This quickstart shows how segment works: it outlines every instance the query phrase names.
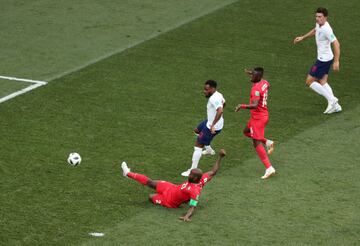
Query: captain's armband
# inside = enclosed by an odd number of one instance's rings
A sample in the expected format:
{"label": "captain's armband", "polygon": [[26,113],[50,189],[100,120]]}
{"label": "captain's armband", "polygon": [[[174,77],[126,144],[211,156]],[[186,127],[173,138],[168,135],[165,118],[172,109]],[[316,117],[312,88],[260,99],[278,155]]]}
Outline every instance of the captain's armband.
{"label": "captain's armband", "polygon": [[190,199],[189,205],[195,207],[197,206],[198,202],[197,200]]}

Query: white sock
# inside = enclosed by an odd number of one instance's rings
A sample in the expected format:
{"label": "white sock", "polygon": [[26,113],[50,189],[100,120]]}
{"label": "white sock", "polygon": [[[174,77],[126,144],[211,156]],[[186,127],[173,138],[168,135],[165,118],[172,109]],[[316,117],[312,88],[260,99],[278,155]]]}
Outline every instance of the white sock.
{"label": "white sock", "polygon": [[196,147],[194,147],[194,150],[192,160],[192,164],[191,169],[197,168],[198,166],[199,161],[202,155],[202,148]]}
{"label": "white sock", "polygon": [[320,84],[318,82],[314,81],[310,86],[310,88],[316,92],[320,95],[321,95],[326,98],[326,100],[330,103],[332,103],[334,101],[334,97]]}
{"label": "white sock", "polygon": [[335,97],[333,93],[333,91],[331,87],[328,83],[325,83],[325,84],[321,86],[333,97]]}

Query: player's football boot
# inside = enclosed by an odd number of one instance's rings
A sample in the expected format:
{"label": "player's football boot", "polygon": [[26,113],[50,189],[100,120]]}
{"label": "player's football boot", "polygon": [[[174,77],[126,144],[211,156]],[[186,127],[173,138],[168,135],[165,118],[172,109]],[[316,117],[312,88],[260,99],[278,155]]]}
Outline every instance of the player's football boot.
{"label": "player's football boot", "polygon": [[262,179],[267,179],[274,175],[276,173],[275,169],[271,166],[272,167],[267,168],[264,175],[260,178]]}
{"label": "player's football boot", "polygon": [[325,111],[324,110],[324,114],[329,114],[333,113],[336,109],[336,105],[338,104],[338,98],[335,97],[335,100],[333,102],[329,102],[327,107]]}
{"label": "player's football boot", "polygon": [[211,147],[202,151],[202,155],[215,155],[215,152]]}
{"label": "player's football boot", "polygon": [[127,177],[127,175],[130,171],[130,167],[129,169],[126,163],[127,162],[122,162],[121,167],[123,172],[123,176],[126,177]]}
{"label": "player's football boot", "polygon": [[341,105],[337,103],[336,108],[334,112],[337,113],[342,111],[342,109]]}
{"label": "player's football boot", "polygon": [[271,155],[273,153],[274,149],[274,142],[271,140],[267,140],[266,142],[266,146],[268,155]]}
{"label": "player's football boot", "polygon": [[336,105],[331,109],[333,110],[331,110],[326,114],[338,113],[342,111],[342,108],[340,104],[336,103]]}
{"label": "player's football boot", "polygon": [[188,177],[191,171],[191,169],[188,169],[188,170],[181,173],[182,176],[187,177]]}

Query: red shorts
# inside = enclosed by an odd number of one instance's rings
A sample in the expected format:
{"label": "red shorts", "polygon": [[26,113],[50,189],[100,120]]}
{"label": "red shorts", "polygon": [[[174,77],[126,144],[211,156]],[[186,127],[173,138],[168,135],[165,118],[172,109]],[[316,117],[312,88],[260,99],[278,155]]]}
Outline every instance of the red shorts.
{"label": "red shorts", "polygon": [[156,187],[156,190],[157,194],[154,194],[156,195],[152,197],[152,202],[155,204],[161,205],[165,207],[171,208],[175,208],[178,206],[174,206],[170,201],[171,197],[170,195],[171,189],[175,188],[177,186],[172,183],[165,181],[159,181]]}
{"label": "red shorts", "polygon": [[268,116],[263,116],[265,117],[257,117],[255,120],[252,116],[248,122],[247,126],[250,130],[251,139],[252,138],[256,140],[260,140],[264,139],[265,129],[269,119]]}

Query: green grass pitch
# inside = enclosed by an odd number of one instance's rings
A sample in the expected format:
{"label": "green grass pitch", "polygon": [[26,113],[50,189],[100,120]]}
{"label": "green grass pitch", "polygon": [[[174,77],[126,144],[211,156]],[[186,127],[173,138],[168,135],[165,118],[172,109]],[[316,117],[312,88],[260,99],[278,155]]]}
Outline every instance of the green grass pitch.
{"label": "green grass pitch", "polygon": [[[358,38],[360,34],[359,1],[335,1],[246,0],[242,1],[191,0],[181,1],[112,1],[80,3],[61,1],[53,5],[51,0],[35,2],[16,1],[5,3],[0,25],[4,31],[1,40],[0,75],[51,81],[47,85],[0,104],[0,245],[262,245],[358,245],[360,238],[359,153],[360,123]],[[154,179],[162,179],[178,183],[184,180],[180,175],[190,164],[194,141],[193,129],[206,115],[206,100],[202,94],[203,82],[208,79],[216,79],[227,101],[224,130],[213,142],[214,149],[225,148],[228,154],[218,175],[203,191],[198,209],[190,223],[183,223],[177,219],[187,208],[167,209],[150,204],[147,200],[150,190],[131,180],[123,178],[119,170],[121,161],[126,160],[132,170],[143,173]],[[309,40],[296,46],[291,45],[293,38],[308,31],[314,24],[313,11],[320,4],[330,10],[329,20],[341,44],[342,53],[339,74],[330,73],[330,82],[343,107],[343,113],[327,116],[322,114],[327,102],[305,86],[305,77],[316,56],[314,40]],[[278,143],[271,160],[279,174],[265,182],[259,179],[264,170],[249,141],[241,133],[249,117],[247,112],[233,113],[236,103],[247,102],[251,84],[243,73],[243,67],[264,66],[271,87],[269,99],[270,121],[265,134]],[[79,152],[83,159],[80,166],[73,168],[66,163],[67,154],[74,151]],[[12,82],[0,80],[1,97],[20,88]],[[202,157],[200,167],[204,170],[210,169],[215,157]],[[103,232],[106,236],[99,238],[89,237],[88,232]]]}

